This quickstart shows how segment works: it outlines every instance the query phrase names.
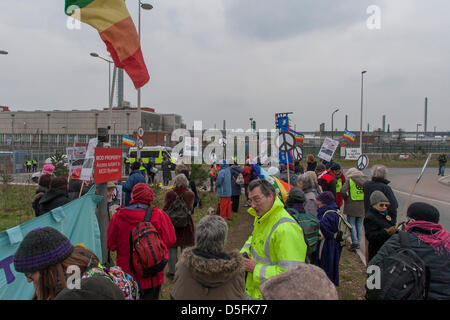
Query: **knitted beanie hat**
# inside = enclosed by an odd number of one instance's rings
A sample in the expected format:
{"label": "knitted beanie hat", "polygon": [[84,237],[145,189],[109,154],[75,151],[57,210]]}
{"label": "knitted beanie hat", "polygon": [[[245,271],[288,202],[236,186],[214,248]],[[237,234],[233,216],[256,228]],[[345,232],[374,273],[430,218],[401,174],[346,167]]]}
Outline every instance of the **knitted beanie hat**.
{"label": "knitted beanie hat", "polygon": [[304,203],[306,199],[305,200],[305,196],[304,191],[297,187],[293,187],[289,192],[286,202],[287,205],[290,206],[294,205],[296,203]]}
{"label": "knitted beanie hat", "polygon": [[316,197],[316,201],[317,200],[321,202],[326,205],[328,205],[334,202],[335,200],[335,198],[332,192],[328,191],[326,191],[321,193]]}
{"label": "knitted beanie hat", "polygon": [[57,264],[65,260],[72,253],[74,248],[69,239],[57,230],[50,227],[45,227],[43,228],[38,228],[30,232],[25,236],[14,256],[14,267],[18,272],[27,273],[33,273],[37,271],[45,269],[50,266]]}
{"label": "knitted beanie hat", "polygon": [[433,206],[426,203],[420,202],[415,202],[410,205],[407,210],[407,216],[411,218],[412,219],[431,222],[435,223],[439,223],[440,214],[438,210]]}
{"label": "knitted beanie hat", "polygon": [[55,169],[55,166],[51,164],[45,164],[43,167],[43,169],[41,173],[42,175],[47,174],[52,175]]}
{"label": "knitted beanie hat", "polygon": [[380,191],[378,190],[376,190],[372,192],[370,196],[370,204],[371,206],[381,202],[389,202],[388,198]]}
{"label": "knitted beanie hat", "polygon": [[340,164],[336,163],[332,163],[331,167],[330,165],[330,170],[340,170],[341,168]]}
{"label": "knitted beanie hat", "polygon": [[[139,202],[144,203],[149,205],[153,202],[154,198],[154,194],[151,188],[145,183],[138,183],[133,187],[131,195],[133,203],[135,202]],[[132,204],[131,201],[130,204]]]}

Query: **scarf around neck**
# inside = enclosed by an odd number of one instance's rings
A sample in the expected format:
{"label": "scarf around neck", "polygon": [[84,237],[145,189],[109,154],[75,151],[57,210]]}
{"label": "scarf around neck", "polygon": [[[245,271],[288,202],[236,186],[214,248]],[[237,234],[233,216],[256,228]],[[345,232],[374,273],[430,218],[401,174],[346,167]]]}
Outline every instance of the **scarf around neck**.
{"label": "scarf around neck", "polygon": [[[424,242],[433,247],[433,248],[440,256],[445,250],[450,254],[450,233],[445,230],[441,225],[436,223],[425,221],[414,221],[409,223],[406,227],[406,231],[410,230],[413,232],[416,231],[415,234]],[[429,233],[423,233],[418,230],[411,230],[415,228],[424,229],[425,231],[429,231]]]}

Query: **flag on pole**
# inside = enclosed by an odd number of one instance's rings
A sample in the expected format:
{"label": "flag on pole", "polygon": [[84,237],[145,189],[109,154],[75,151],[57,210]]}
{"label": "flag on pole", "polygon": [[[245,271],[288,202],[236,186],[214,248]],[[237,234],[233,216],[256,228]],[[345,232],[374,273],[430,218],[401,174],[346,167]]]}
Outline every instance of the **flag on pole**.
{"label": "flag on pole", "polygon": [[260,166],[251,159],[251,162],[254,169],[258,177],[258,178],[267,180],[268,181],[272,184],[276,191],[278,195],[280,195],[284,203],[287,200],[289,187],[287,183],[272,175],[271,175]]}
{"label": "flag on pole", "polygon": [[122,138],[122,144],[127,146],[134,147],[136,143],[136,140],[133,139],[125,135],[123,135]]}
{"label": "flag on pole", "polygon": [[356,135],[354,133],[347,130],[345,130],[344,133],[343,137],[348,140],[352,142],[356,141],[355,140]]}
{"label": "flag on pole", "polygon": [[125,4],[125,0],[65,0],[65,13],[73,18],[90,25],[98,31],[108,50],[116,66],[125,70],[130,77],[136,89],[138,89],[146,84],[150,78],[142,53],[138,33]]}
{"label": "flag on pole", "polygon": [[304,135],[302,133],[294,131],[293,129],[289,128],[289,130],[288,131],[294,135],[296,141],[300,143],[303,143],[304,139]]}

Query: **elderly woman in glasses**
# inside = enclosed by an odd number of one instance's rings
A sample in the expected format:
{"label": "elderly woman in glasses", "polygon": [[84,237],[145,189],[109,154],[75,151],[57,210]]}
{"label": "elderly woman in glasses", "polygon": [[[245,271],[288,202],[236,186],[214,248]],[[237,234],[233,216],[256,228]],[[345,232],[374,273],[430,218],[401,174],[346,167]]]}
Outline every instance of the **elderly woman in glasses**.
{"label": "elderly woman in glasses", "polygon": [[376,190],[371,193],[370,198],[370,206],[367,212],[364,220],[365,236],[369,243],[368,250],[368,259],[371,260],[383,245],[396,231],[394,218],[388,209],[390,204],[388,198],[380,191]]}

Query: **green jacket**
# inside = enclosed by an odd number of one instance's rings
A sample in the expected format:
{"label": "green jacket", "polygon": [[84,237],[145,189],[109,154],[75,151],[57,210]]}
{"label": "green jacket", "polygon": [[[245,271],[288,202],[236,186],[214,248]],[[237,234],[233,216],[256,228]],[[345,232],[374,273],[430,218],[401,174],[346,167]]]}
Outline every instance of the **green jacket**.
{"label": "green jacket", "polygon": [[285,209],[283,204],[279,198],[275,197],[274,203],[271,209],[262,217],[258,217],[254,209],[250,208],[248,211],[251,215],[255,216],[253,232],[244,245],[240,252],[242,253],[247,252],[250,258],[256,261],[255,271],[247,273],[245,290],[247,295],[254,299],[262,300],[262,296],[259,287],[264,281],[304,262],[306,256],[307,246],[303,237],[302,229]]}

